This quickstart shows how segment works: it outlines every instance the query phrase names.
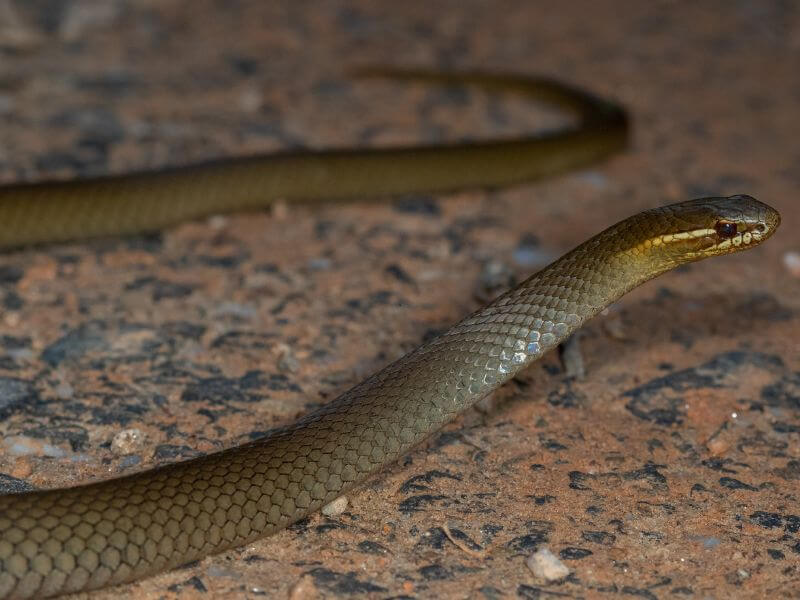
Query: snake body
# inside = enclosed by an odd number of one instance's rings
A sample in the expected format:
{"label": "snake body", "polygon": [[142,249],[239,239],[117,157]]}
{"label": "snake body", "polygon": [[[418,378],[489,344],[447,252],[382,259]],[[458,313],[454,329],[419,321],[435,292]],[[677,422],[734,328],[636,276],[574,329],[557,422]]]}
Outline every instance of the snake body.
{"label": "snake body", "polygon": [[359,71],[361,78],[386,78],[443,85],[471,85],[490,91],[503,91],[555,105],[577,117],[577,127],[528,137],[444,145],[292,152],[225,160],[188,167],[74,181],[14,185],[0,188],[0,248],[154,231],[183,221],[225,212],[262,208],[279,199],[294,202],[376,197],[424,191],[439,192],[468,187],[495,187],[535,179],[589,164],[621,149],[627,142],[628,120],[623,107],[551,79],[471,72],[446,74],[415,70]]}
{"label": "snake body", "polygon": [[[607,229],[442,334],[372,376],[318,410],[256,441],[211,455],[117,479],[66,489],[0,496],[0,598],[44,597],[131,581],[267,536],[326,504],[396,458],[561,342],[583,323],[632,288],[680,264],[757,245],[771,235],[780,222],[777,211],[747,196],[695,200],[646,211]],[[8,214],[25,211],[28,201],[45,211],[57,211],[55,200],[51,206],[47,192],[75,207],[85,201],[79,191],[102,195],[102,199],[85,199],[87,212],[111,204],[128,215],[130,209],[118,199],[153,193],[166,199],[164,190],[147,187],[158,182],[187,197],[200,189],[182,172],[157,176],[90,182],[81,187],[54,183],[50,188],[13,188]],[[149,229],[152,222],[140,219],[134,226],[118,225],[113,232]],[[53,223],[48,232],[60,239],[74,237],[75,229],[58,230]],[[511,169],[494,180],[513,181],[520,173]],[[8,239],[13,243],[43,241],[42,237]],[[358,155],[327,155],[327,159],[347,161]],[[425,183],[442,183],[432,168]],[[158,225],[169,223],[175,214],[165,211]],[[474,151],[483,158],[496,150],[479,147]],[[250,173],[249,185],[257,185],[257,170]],[[15,192],[27,198],[15,204]],[[376,181],[364,185],[375,192]]]}

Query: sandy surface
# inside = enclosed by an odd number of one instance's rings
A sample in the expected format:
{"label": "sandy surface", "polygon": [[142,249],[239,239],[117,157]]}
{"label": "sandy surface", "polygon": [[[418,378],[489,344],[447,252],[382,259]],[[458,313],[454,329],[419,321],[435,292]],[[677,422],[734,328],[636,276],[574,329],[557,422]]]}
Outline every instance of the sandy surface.
{"label": "sandy surface", "polygon": [[[334,517],[313,516],[272,538],[130,586],[92,594],[99,598],[466,598],[748,598],[800,596],[800,207],[800,10],[791,2],[618,2],[612,3],[449,0],[430,2],[350,1],[214,2],[210,0],[0,0],[0,181],[15,181],[128,171],[283,148],[394,144],[512,133],[552,122],[555,116],[513,100],[395,85],[352,85],[346,68],[366,63],[475,68],[551,74],[621,100],[632,112],[636,130],[629,151],[592,169],[514,189],[331,207],[292,207],[180,226],[160,235],[55,247],[0,255],[0,485],[5,489],[57,486],[118,475],[234,445],[321,404],[481,304],[487,270],[520,278],[607,225],[645,207],[703,195],[752,194],[782,211],[783,227],[771,241],[754,251],[691,266],[638,289],[586,328],[582,341],[587,377],[572,381],[552,354],[407,457],[350,494],[346,512]],[[571,570],[566,581],[537,580],[525,561],[533,552],[546,548]]]}

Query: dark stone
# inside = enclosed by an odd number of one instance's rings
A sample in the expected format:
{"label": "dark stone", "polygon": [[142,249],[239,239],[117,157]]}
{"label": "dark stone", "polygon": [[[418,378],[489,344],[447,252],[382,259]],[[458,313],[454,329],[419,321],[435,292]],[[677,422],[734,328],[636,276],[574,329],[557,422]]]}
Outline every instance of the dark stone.
{"label": "dark stone", "polygon": [[89,352],[107,349],[107,345],[102,333],[102,327],[95,323],[88,323],[73,329],[43,350],[41,358],[53,368],[65,360],[77,360]]}
{"label": "dark stone", "polygon": [[783,520],[781,515],[777,513],[770,513],[762,511],[756,511],[750,515],[750,520],[755,524],[765,528],[770,528],[781,527]]}
{"label": "dark stone", "polygon": [[370,312],[375,307],[389,305],[393,299],[396,305],[407,304],[403,300],[399,298],[392,292],[388,290],[379,290],[364,298],[354,298],[346,301],[346,306],[350,309],[356,310],[365,314]]}
{"label": "dark stone", "polygon": [[291,381],[283,374],[265,374],[259,371],[251,371],[239,378],[215,377],[205,378],[187,385],[181,396],[182,400],[188,402],[208,402],[222,406],[227,406],[232,402],[257,402],[262,400],[267,396],[259,391],[262,387],[277,391],[287,391],[302,392],[301,388]]}
{"label": "dark stone", "polygon": [[421,495],[412,496],[403,500],[398,507],[399,511],[406,514],[423,511],[424,507],[436,504],[440,504],[447,505],[449,498],[444,495],[423,494]]}
{"label": "dark stone", "polygon": [[357,546],[358,551],[363,553],[377,555],[381,555],[390,554],[390,550],[388,548],[377,542],[367,540],[360,542]]}
{"label": "dark stone", "polygon": [[8,335],[0,335],[0,344],[6,351],[14,351],[24,349],[29,349],[31,345],[31,337],[19,337]]}
{"label": "dark stone", "polygon": [[5,419],[16,410],[39,402],[39,396],[33,384],[29,381],[22,379],[11,377],[0,377],[0,420]]}
{"label": "dark stone", "polygon": [[548,532],[542,531],[538,531],[521,536],[518,536],[510,540],[506,545],[508,549],[515,552],[528,554],[537,550],[539,545],[548,541]]}
{"label": "dark stone", "polygon": [[432,196],[416,195],[410,195],[399,198],[393,202],[393,207],[397,212],[418,214],[437,217],[441,215],[441,209],[437,201]]}
{"label": "dark stone", "polygon": [[318,567],[306,572],[313,577],[316,585],[324,588],[336,594],[347,595],[382,592],[386,592],[386,589],[370,582],[366,582],[358,580],[355,572],[340,573],[322,567]]}
{"label": "dark stone", "polygon": [[183,298],[188,296],[194,291],[194,287],[189,285],[173,282],[157,280],[153,282],[153,287],[152,296],[154,301],[158,301],[169,298]]}
{"label": "dark stone", "polygon": [[758,491],[758,488],[745,483],[737,479],[729,477],[721,477],[719,481],[720,485],[729,489],[741,490],[754,491]]}
{"label": "dark stone", "polygon": [[746,314],[750,320],[762,320],[774,322],[780,322],[789,320],[795,315],[790,308],[783,305],[773,296],[765,292],[759,292],[753,294],[748,298],[736,306],[733,310],[734,314]]}
{"label": "dark stone", "polygon": [[786,480],[796,480],[800,479],[800,460],[789,460],[784,468],[775,469],[775,474]]}
{"label": "dark stone", "polygon": [[208,591],[206,587],[200,578],[196,576],[194,576],[181,583],[171,584],[173,585],[168,586],[168,590],[174,593],[177,593],[185,587],[190,587],[194,589],[199,592],[206,592]]}
{"label": "dark stone", "polygon": [[562,549],[559,553],[560,558],[565,559],[580,559],[584,558],[593,554],[593,552],[587,549],[580,548],[574,547],[569,547]]}
{"label": "dark stone", "polygon": [[517,588],[516,592],[518,597],[524,600],[541,600],[557,598],[576,598],[572,594],[555,590],[549,587],[548,588],[544,588],[537,586],[532,586],[524,584],[520,584]]}
{"label": "dark stone", "polygon": [[569,447],[554,440],[550,439],[542,439],[541,442],[541,446],[545,449],[552,452],[557,452],[567,450],[569,449]]}
{"label": "dark stone", "polygon": [[110,96],[123,96],[129,93],[139,85],[139,80],[132,74],[128,72],[119,70],[105,72],[95,76],[87,77],[80,77],[77,81],[77,86],[88,92]]}
{"label": "dark stone", "polygon": [[3,306],[5,309],[10,311],[19,310],[24,306],[24,302],[22,298],[15,291],[11,290],[6,293],[3,299]]}
{"label": "dark stone", "polygon": [[707,459],[701,461],[701,464],[706,467],[713,470],[726,473],[736,473],[736,470],[725,467],[725,465],[730,464],[734,464],[732,460],[727,458],[723,459],[724,458],[715,457]]}
{"label": "dark stone", "polygon": [[780,421],[772,423],[772,429],[777,433],[800,433],[800,425],[797,425]]}
{"label": "dark stone", "polygon": [[[418,546],[423,546],[440,550],[452,543],[441,527],[435,527],[428,530],[425,536],[421,536]],[[473,540],[464,532],[456,528],[451,528],[450,533],[453,538],[461,542],[466,546],[475,551],[481,551],[483,548]]]}
{"label": "dark stone", "polygon": [[762,388],[761,393],[761,399],[769,406],[786,408],[796,411],[800,410],[800,372],[796,372],[784,376],[776,382]]}
{"label": "dark stone", "polygon": [[616,540],[616,536],[611,533],[603,531],[584,531],[581,538],[588,542],[609,546],[613,545]]}
{"label": "dark stone", "polygon": [[59,113],[50,119],[49,124],[55,127],[61,127],[76,130],[80,133],[82,140],[90,141],[103,147],[110,143],[120,141],[124,136],[124,130],[116,115],[104,107],[88,107],[79,110],[69,109]]}
{"label": "dark stone", "polygon": [[326,522],[316,526],[314,531],[318,534],[323,534],[329,531],[336,530],[346,529],[346,526],[344,524],[334,521],[327,520]]}
{"label": "dark stone", "polygon": [[453,575],[448,569],[438,564],[432,564],[419,569],[419,572],[423,579],[430,581],[435,580],[444,580],[451,579]]}
{"label": "dark stone", "polygon": [[800,529],[800,516],[796,515],[782,515],[778,513],[773,513],[762,511],[756,511],[749,516],[751,522],[762,527],[770,529],[783,526],[786,533],[797,533]]}
{"label": "dark stone", "polygon": [[390,264],[385,268],[385,272],[399,281],[405,283],[410,284],[414,284],[414,280],[403,268],[396,264]]}
{"label": "dark stone", "polygon": [[586,405],[587,401],[586,395],[576,390],[571,385],[567,385],[552,391],[548,395],[547,401],[551,405],[557,407],[574,408]]}
{"label": "dark stone", "polygon": [[8,284],[11,285],[16,284],[24,275],[24,271],[21,267],[14,265],[2,265],[0,268],[0,285]]}
{"label": "dark stone", "polygon": [[0,473],[0,494],[13,494],[26,492],[35,490],[36,488],[24,480],[2,473]]}
{"label": "dark stone", "polygon": [[647,462],[642,468],[624,473],[623,474],[623,479],[628,480],[645,480],[650,482],[655,488],[664,488],[667,484],[667,478],[658,471],[659,468],[666,468],[666,465],[661,465]]}
{"label": "dark stone", "polygon": [[550,495],[543,495],[541,496],[526,496],[532,499],[536,505],[544,505],[553,502],[557,497]]}
{"label": "dark stone", "polygon": [[737,350],[720,354],[700,366],[673,372],[624,392],[623,397],[631,398],[625,407],[638,418],[665,426],[680,424],[684,417],[685,400],[682,394],[688,390],[704,388],[723,388],[727,377],[743,366],[747,365],[771,371],[784,368],[784,363],[780,357],[758,352]]}
{"label": "dark stone", "polygon": [[67,442],[73,452],[81,451],[86,445],[88,441],[88,434],[85,428],[75,425],[56,425],[52,426],[46,426],[34,427],[23,430],[22,434],[33,438],[42,439],[46,439],[57,445],[63,442]]}
{"label": "dark stone", "polygon": [[143,417],[150,410],[146,401],[132,401],[126,396],[105,395],[103,406],[99,407],[92,407],[91,412],[92,416],[91,423],[102,425],[120,425],[125,426],[132,422],[141,421]]}
{"label": "dark stone", "polygon": [[235,71],[241,75],[248,77],[256,74],[259,70],[259,62],[256,58],[245,56],[228,56],[228,62]]}
{"label": "dark stone", "polygon": [[644,598],[648,600],[658,600],[657,596],[648,590],[634,587],[630,586],[625,586],[621,588],[621,593],[625,595],[638,596]]}
{"label": "dark stone", "polygon": [[173,459],[184,459],[193,458],[201,455],[202,453],[185,445],[161,444],[156,447],[154,454],[154,458],[158,460]]}
{"label": "dark stone", "polygon": [[429,485],[422,484],[430,484],[436,479],[448,479],[458,481],[462,480],[461,474],[454,474],[448,471],[432,470],[425,473],[411,477],[401,485],[400,492],[404,494],[417,491],[426,491],[430,489]]}

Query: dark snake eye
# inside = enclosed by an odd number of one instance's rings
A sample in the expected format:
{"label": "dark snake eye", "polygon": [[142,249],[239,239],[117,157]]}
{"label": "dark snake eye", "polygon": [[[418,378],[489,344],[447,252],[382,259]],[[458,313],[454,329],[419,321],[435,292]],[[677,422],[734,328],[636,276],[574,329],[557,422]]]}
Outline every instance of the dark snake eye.
{"label": "dark snake eye", "polygon": [[715,229],[718,235],[722,238],[728,239],[734,237],[737,233],[737,227],[735,223],[719,221],[715,226]]}

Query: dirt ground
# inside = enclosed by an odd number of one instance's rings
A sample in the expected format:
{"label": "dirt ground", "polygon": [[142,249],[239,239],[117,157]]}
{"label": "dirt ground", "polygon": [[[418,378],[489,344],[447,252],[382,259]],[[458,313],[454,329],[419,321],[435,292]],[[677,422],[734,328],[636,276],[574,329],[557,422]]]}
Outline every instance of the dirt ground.
{"label": "dirt ground", "polygon": [[[469,598],[800,598],[800,319],[800,7],[796,3],[719,0],[704,2],[461,0],[412,1],[0,0],[0,180],[6,182],[133,171],[286,148],[383,145],[511,134],[559,124],[560,116],[518,100],[396,84],[356,84],[346,75],[353,66],[368,64],[482,69],[553,75],[621,101],[633,114],[633,140],[627,152],[589,169],[517,188],[331,206],[285,207],[183,225],[155,235],[21,251],[0,255],[0,490],[60,486],[127,473],[235,445],[313,409],[476,308],[501,286],[526,275],[606,226],[643,208],[704,195],[750,194],[780,209],[784,224],[772,240],[753,251],[691,265],[639,288],[586,327],[581,340],[586,377],[569,378],[553,354],[404,458],[349,494],[347,510],[333,517],[314,515],[276,536],[128,586],[94,593],[89,598]],[[554,583],[535,577],[525,559],[547,547],[571,572]]]}

